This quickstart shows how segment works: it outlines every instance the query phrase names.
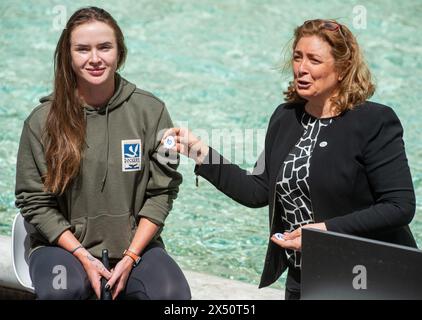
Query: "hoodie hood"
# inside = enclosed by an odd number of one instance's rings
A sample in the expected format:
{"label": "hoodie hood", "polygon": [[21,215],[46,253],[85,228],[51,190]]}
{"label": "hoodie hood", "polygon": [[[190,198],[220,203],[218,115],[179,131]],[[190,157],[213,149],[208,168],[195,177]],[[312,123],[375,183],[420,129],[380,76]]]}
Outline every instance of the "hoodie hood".
{"label": "hoodie hood", "polygon": [[[106,106],[99,109],[88,105],[84,105],[84,109],[98,113],[105,113],[108,107],[109,111],[114,109],[120,106],[123,102],[127,100],[135,90],[136,86],[128,81],[122,77],[117,73],[115,73],[115,93],[110,99]],[[42,103],[53,100],[53,92],[52,94],[42,97],[39,101]]]}
{"label": "hoodie hood", "polygon": [[[128,81],[122,77],[117,73],[115,73],[115,92],[106,105],[101,108],[96,108],[87,104],[83,104],[84,116],[85,120],[87,123],[89,115],[96,114],[104,116],[104,121],[106,121],[106,129],[104,135],[105,144],[104,155],[106,162],[105,168],[103,169],[104,173],[103,178],[101,181],[100,190],[103,191],[107,177],[109,165],[109,151],[110,147],[109,130],[109,113],[123,105],[123,102],[127,101],[135,90],[136,90],[136,86]],[[53,92],[49,95],[41,98],[40,101],[42,103],[53,100]]]}

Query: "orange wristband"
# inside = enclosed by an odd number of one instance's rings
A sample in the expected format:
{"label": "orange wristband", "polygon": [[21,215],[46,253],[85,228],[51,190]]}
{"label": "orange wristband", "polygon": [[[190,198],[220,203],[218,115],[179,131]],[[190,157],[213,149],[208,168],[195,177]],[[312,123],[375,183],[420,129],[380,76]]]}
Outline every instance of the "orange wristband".
{"label": "orange wristband", "polygon": [[138,265],[141,260],[141,257],[137,255],[133,252],[127,249],[128,250],[124,250],[123,255],[124,256],[129,256],[134,262],[133,267],[134,265],[134,267]]}

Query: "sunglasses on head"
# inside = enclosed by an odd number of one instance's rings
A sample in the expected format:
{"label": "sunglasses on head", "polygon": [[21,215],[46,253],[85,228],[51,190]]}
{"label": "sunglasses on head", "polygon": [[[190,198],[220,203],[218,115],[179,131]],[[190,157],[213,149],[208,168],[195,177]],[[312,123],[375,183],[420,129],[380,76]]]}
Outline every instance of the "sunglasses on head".
{"label": "sunglasses on head", "polygon": [[[321,20],[321,24],[319,26],[320,29],[323,29],[331,31],[339,31],[340,35],[342,38],[346,46],[347,50],[349,50],[349,46],[348,45],[345,37],[342,30],[341,25],[334,21],[330,20]],[[308,23],[315,21],[316,20],[306,20],[303,25],[305,25]]]}
{"label": "sunglasses on head", "polygon": [[[319,26],[319,28],[320,28],[332,31],[336,31],[341,29],[341,25],[336,22],[331,20],[321,20],[320,19],[321,23]],[[303,25],[316,21],[317,20],[308,20],[304,22]]]}

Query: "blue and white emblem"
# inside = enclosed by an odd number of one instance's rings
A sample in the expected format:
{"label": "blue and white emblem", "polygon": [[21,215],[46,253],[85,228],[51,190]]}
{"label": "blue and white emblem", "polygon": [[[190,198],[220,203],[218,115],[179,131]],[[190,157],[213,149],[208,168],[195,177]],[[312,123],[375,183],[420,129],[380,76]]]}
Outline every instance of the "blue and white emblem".
{"label": "blue and white emblem", "polygon": [[133,140],[122,140],[121,144],[122,146],[122,171],[124,172],[137,171],[141,170],[141,157],[142,147],[141,149],[142,144],[140,139],[135,139]]}

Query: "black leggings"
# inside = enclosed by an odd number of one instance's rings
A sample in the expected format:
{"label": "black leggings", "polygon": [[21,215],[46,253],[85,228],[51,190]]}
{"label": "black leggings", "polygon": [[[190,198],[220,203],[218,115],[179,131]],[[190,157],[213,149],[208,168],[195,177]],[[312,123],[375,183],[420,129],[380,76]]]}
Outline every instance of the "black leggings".
{"label": "black leggings", "polygon": [[285,290],[285,300],[300,300],[301,298],[301,294],[300,289],[301,291],[301,274],[300,269],[291,267],[288,270],[288,274],[286,279]]}
{"label": "black leggings", "polygon": [[[78,259],[69,252],[59,247],[43,247],[34,251],[31,256],[29,262],[30,275],[34,285],[36,295],[38,299],[57,299],[66,300],[87,299],[95,295],[85,271]],[[187,300],[191,299],[191,294],[189,286],[185,277],[182,271],[173,259],[167,254],[165,250],[159,247],[152,247],[143,253],[141,262],[137,267],[133,268],[127,281],[126,288],[119,294],[118,299],[142,300]],[[65,275],[66,282],[61,281]]]}

